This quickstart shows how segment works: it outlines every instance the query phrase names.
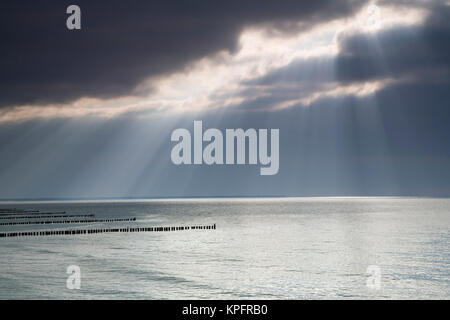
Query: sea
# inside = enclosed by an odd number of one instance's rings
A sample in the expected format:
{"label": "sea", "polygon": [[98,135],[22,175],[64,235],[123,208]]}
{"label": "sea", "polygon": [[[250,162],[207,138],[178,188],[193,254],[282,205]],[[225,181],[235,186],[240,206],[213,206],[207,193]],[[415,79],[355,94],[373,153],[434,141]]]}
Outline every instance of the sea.
{"label": "sea", "polygon": [[[63,212],[67,215],[95,215],[95,219],[136,218],[136,221],[37,225],[0,225],[0,233],[28,231],[55,230],[216,225],[216,229],[194,229],[163,232],[130,232],[12,237],[0,237],[0,299],[450,299],[450,198],[402,198],[380,197],[358,198],[319,198],[267,198],[169,199],[135,200],[0,202],[0,209],[11,208],[44,212]],[[39,218],[31,219],[0,220],[0,222],[35,221],[65,218]]]}

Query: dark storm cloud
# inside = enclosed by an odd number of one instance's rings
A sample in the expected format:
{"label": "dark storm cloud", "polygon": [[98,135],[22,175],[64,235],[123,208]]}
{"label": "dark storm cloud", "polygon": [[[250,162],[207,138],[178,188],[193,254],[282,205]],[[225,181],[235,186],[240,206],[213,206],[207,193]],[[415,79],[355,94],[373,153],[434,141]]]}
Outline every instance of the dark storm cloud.
{"label": "dark storm cloud", "polygon": [[[334,57],[318,57],[297,60],[260,78],[245,82],[246,87],[243,92],[258,92],[257,88],[271,95],[265,95],[265,101],[270,101],[271,105],[292,99],[305,97],[312,93],[321,91],[329,84],[333,83],[338,86],[352,84],[359,84],[369,81],[392,79],[410,83],[413,87],[417,84],[427,87],[434,84],[449,85],[450,65],[450,7],[445,5],[439,6],[434,4],[428,8],[431,12],[424,25],[406,26],[399,26],[381,30],[374,33],[353,33],[343,34],[338,38],[339,50],[338,55]],[[249,99],[242,104],[243,109],[247,107],[260,99]],[[427,97],[427,90],[421,92]],[[285,94],[279,94],[282,90]]]}
{"label": "dark storm cloud", "polygon": [[75,1],[82,9],[82,31],[70,31],[66,29],[66,8],[74,1],[2,1],[0,5],[0,36],[2,43],[0,62],[0,107],[28,104],[41,104],[70,101],[84,96],[105,98],[136,93],[133,89],[146,77],[158,75],[182,68],[189,62],[220,50],[232,50],[236,48],[238,33],[247,25],[268,24],[279,28],[295,21],[302,21],[308,26],[340,16],[348,15],[359,8],[364,1],[347,0],[338,2],[329,0],[311,1],[286,0],[282,1],[208,1],[80,1]]}

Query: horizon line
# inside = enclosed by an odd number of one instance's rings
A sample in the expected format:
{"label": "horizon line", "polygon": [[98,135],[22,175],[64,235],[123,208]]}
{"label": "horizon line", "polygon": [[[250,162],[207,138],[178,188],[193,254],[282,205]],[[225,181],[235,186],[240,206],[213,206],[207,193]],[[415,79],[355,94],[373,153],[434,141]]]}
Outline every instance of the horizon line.
{"label": "horizon line", "polygon": [[418,198],[441,199],[448,199],[450,196],[416,195],[356,195],[328,196],[324,195],[302,196],[282,196],[271,195],[267,196],[166,196],[144,197],[84,197],[50,198],[46,197],[40,198],[20,198],[0,199],[0,202],[18,203],[31,202],[104,202],[108,202],[147,201],[174,200],[191,200],[235,199],[297,199],[320,198],[348,199],[355,198]]}

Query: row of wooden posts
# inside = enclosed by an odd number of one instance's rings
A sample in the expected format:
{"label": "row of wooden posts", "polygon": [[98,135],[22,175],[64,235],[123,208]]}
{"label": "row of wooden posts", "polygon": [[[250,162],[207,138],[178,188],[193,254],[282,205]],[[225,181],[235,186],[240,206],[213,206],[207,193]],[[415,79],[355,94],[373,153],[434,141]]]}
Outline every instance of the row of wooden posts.
{"label": "row of wooden posts", "polygon": [[0,226],[13,225],[32,225],[53,224],[69,224],[90,223],[100,223],[119,222],[136,221],[136,218],[119,218],[117,219],[98,219],[76,220],[58,220],[36,221],[28,221],[12,222],[8,222],[0,223]]}
{"label": "row of wooden posts", "polygon": [[[67,215],[65,211],[61,212],[39,212],[39,210],[34,210],[4,209],[0,208],[0,219],[12,220],[23,219],[48,219],[44,221],[34,220],[35,221],[1,222],[0,226],[25,225],[65,224],[88,223],[132,222],[137,218],[121,218],[99,219],[56,220],[48,220],[53,218],[92,217],[96,216],[93,214]],[[4,232],[0,233],[0,238],[11,237],[45,236],[62,235],[82,235],[108,233],[129,232],[166,232],[175,231],[198,230],[216,230],[216,224],[211,225],[174,226],[164,227],[137,227],[115,228],[89,229],[55,230],[22,231],[14,232]]]}
{"label": "row of wooden posts", "polygon": [[123,228],[90,229],[59,230],[33,231],[0,233],[0,238],[7,237],[15,237],[38,236],[44,236],[67,235],[87,235],[91,234],[112,233],[152,232],[169,232],[176,231],[199,230],[216,230],[216,224],[212,225],[186,226],[155,227],[143,227],[129,228],[131,227]]}
{"label": "row of wooden posts", "polygon": [[79,217],[92,217],[96,216],[93,214],[73,215],[61,215],[58,214],[54,215],[47,215],[43,216],[39,215],[28,216],[24,216],[4,217],[0,217],[0,220],[9,220],[28,219],[33,219],[52,218],[60,218]]}

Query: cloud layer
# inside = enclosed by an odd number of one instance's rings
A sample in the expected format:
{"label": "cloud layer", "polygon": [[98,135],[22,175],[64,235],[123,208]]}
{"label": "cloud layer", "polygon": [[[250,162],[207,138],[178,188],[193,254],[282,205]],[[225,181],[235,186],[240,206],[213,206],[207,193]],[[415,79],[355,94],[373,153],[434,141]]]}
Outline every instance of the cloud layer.
{"label": "cloud layer", "polygon": [[73,3],[66,1],[18,1],[3,2],[0,6],[0,36],[3,42],[0,63],[0,107],[36,104],[41,105],[57,103],[67,103],[83,97],[107,98],[139,94],[135,88],[145,79],[169,73],[185,67],[192,61],[222,50],[232,51],[236,49],[239,34],[246,27],[257,25],[268,25],[274,30],[304,31],[319,23],[350,14],[360,7],[361,1],[346,0],[340,2],[325,0],[309,2],[290,0],[276,1],[187,1],[110,1],[106,2],[92,1],[78,1],[82,14],[82,31],[67,31],[65,24],[67,6]]}

